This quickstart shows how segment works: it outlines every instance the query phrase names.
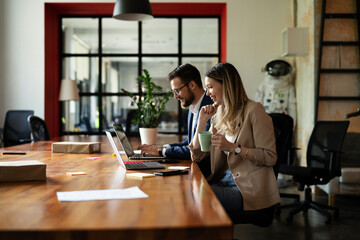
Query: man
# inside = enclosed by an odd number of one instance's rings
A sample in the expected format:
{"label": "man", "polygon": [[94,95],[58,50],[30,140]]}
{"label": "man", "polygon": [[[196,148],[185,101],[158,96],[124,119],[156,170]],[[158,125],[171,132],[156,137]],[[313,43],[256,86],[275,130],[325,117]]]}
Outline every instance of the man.
{"label": "man", "polygon": [[[181,159],[191,159],[190,155],[190,151],[188,147],[196,130],[200,110],[203,106],[212,104],[213,102],[209,96],[206,96],[202,83],[200,73],[197,68],[190,64],[184,64],[175,69],[168,75],[168,79],[170,82],[172,91],[174,94],[174,98],[180,101],[182,107],[189,107],[188,120],[188,138],[179,143],[173,143],[162,146],[160,148],[154,145],[142,145],[142,153],[148,153],[152,155],[165,156],[168,158]],[[208,160],[203,160],[199,165],[205,176],[209,173],[210,169]],[[210,120],[206,126],[206,130],[208,130],[210,126]]]}

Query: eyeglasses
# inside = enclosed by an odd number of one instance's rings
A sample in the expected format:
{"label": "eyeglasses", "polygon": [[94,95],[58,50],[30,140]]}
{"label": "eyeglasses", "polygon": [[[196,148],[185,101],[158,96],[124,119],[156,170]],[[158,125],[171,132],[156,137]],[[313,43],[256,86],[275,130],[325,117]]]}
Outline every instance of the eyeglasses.
{"label": "eyeglasses", "polygon": [[187,83],[181,87],[176,89],[173,89],[172,92],[177,95],[180,95],[180,91],[186,86],[191,82],[189,82]]}

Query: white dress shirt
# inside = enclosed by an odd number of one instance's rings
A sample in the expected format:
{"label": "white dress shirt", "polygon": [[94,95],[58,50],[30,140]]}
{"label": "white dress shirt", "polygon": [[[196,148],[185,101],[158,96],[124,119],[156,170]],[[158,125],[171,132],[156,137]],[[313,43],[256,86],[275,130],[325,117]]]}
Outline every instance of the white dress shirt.
{"label": "white dress shirt", "polygon": [[195,105],[190,105],[189,109],[193,114],[192,124],[191,135],[194,131],[194,129],[198,113],[199,113],[201,103],[205,95],[205,92]]}
{"label": "white dress shirt", "polygon": [[[197,116],[199,112],[201,103],[205,95],[205,92],[195,105],[191,104],[189,107],[189,109],[193,114],[192,124],[191,135],[194,131],[194,127],[196,122]],[[169,144],[165,144],[164,146],[163,144],[162,155],[166,157],[165,153],[167,148],[171,147],[170,146]]]}

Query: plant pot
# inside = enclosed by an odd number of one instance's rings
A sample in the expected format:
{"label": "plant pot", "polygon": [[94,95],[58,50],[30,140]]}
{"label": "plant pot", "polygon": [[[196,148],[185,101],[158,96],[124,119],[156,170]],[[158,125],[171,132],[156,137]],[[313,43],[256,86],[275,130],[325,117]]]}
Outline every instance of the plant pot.
{"label": "plant pot", "polygon": [[156,141],[158,129],[156,128],[139,128],[140,136],[142,145],[143,144],[147,144],[151,145],[152,144],[156,144]]}

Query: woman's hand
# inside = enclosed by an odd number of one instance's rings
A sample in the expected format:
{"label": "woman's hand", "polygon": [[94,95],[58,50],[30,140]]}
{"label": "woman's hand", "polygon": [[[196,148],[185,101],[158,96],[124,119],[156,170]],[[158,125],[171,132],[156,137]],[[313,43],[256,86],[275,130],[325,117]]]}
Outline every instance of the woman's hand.
{"label": "woman's hand", "polygon": [[225,137],[225,136],[219,133],[214,133],[212,136],[212,146],[216,147],[222,151],[227,151],[232,152],[235,150],[236,146],[237,145],[233,143],[228,141]]}
{"label": "woman's hand", "polygon": [[207,105],[202,107],[200,111],[199,117],[199,121],[207,123],[206,122],[213,116],[214,116],[218,107],[218,105],[214,104],[210,105]]}

